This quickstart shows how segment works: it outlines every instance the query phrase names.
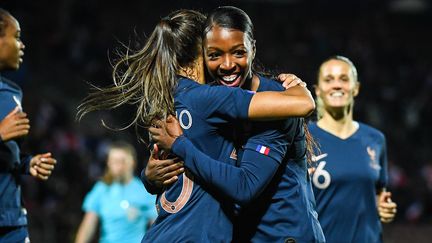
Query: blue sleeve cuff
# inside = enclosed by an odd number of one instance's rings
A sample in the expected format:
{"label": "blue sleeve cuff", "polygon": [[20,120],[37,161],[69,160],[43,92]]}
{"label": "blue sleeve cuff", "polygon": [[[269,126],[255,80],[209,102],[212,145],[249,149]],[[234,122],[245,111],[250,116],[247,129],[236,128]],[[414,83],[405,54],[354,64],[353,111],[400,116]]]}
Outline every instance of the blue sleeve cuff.
{"label": "blue sleeve cuff", "polygon": [[28,175],[30,174],[30,162],[33,157],[31,156],[26,156],[21,158],[20,172],[23,174]]}
{"label": "blue sleeve cuff", "polygon": [[186,157],[187,149],[192,147],[193,146],[191,142],[188,138],[183,135],[177,137],[173,144],[171,149],[173,153],[179,157],[184,159]]}
{"label": "blue sleeve cuff", "polygon": [[[240,105],[240,118],[244,119],[248,119],[249,115],[249,109],[251,101],[252,98],[255,93],[254,91],[246,91],[246,93],[244,97],[238,102]],[[239,97],[238,95],[237,97]]]}

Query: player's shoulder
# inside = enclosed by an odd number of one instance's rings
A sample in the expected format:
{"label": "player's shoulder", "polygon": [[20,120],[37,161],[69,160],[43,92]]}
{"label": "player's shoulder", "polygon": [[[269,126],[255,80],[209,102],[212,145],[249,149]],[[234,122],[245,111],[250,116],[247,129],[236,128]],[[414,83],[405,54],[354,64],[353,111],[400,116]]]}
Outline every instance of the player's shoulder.
{"label": "player's shoulder", "polygon": [[373,127],[370,125],[360,122],[358,122],[359,126],[359,129],[362,134],[362,135],[366,135],[376,139],[383,140],[385,139],[385,135],[379,130],[377,128]]}
{"label": "player's shoulder", "polygon": [[189,79],[185,77],[180,77],[178,83],[175,94],[175,105],[184,104],[190,108],[193,106],[198,105],[202,102],[206,101],[210,98],[215,98],[215,96],[208,95],[211,91],[209,85],[200,84],[193,80]]}
{"label": "player's shoulder", "polygon": [[282,91],[286,89],[282,86],[282,83],[274,79],[269,77],[265,77],[261,75],[258,75],[260,82],[259,86],[258,91]]}
{"label": "player's shoulder", "polygon": [[138,191],[139,190],[145,191],[145,189],[142,185],[142,183],[140,179],[138,177],[134,176],[131,181],[131,186],[135,187]]}
{"label": "player's shoulder", "polygon": [[108,185],[102,181],[97,181],[93,186],[86,196],[86,199],[92,201],[97,200],[105,194],[109,186],[110,185]]}
{"label": "player's shoulder", "polygon": [[92,189],[92,191],[97,192],[103,191],[107,189],[110,185],[106,184],[104,181],[100,180],[101,181],[97,181],[94,185]]}
{"label": "player's shoulder", "polygon": [[20,89],[19,85],[7,78],[4,78],[6,77],[0,75],[0,88],[3,89],[3,88],[17,90],[21,91],[21,87]]}
{"label": "player's shoulder", "polygon": [[[138,197],[144,200],[148,200],[148,199],[152,200],[156,197],[153,195],[152,195],[146,191],[145,187],[143,187],[141,180],[137,177],[134,176],[131,181],[131,187],[130,189],[134,191]],[[143,201],[144,204],[148,203],[146,202],[148,201]]]}
{"label": "player's shoulder", "polygon": [[186,77],[180,76],[179,78],[178,76],[178,81],[177,92],[182,92],[189,91],[189,90],[201,87],[202,85],[195,81]]}
{"label": "player's shoulder", "polygon": [[316,121],[308,121],[307,124],[309,131],[312,131],[310,132],[314,131],[314,132],[318,130],[318,126]]}

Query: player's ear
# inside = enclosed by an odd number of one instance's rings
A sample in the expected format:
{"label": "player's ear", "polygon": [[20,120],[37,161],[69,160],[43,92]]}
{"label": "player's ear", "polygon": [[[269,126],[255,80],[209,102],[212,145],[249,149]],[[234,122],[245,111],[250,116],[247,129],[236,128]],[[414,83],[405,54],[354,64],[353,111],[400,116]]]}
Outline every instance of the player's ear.
{"label": "player's ear", "polygon": [[353,92],[353,96],[355,97],[359,94],[360,86],[360,82],[356,81],[355,84],[355,86]]}
{"label": "player's ear", "polygon": [[252,40],[252,44],[251,42],[252,46],[252,59],[256,58],[255,57],[256,49],[256,40]]}

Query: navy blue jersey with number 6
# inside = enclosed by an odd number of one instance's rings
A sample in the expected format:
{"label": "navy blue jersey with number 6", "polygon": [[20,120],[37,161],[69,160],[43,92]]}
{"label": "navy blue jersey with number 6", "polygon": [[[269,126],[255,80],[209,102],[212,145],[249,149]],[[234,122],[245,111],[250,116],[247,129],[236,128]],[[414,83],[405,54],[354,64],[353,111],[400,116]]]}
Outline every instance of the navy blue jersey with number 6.
{"label": "navy blue jersey with number 6", "polygon": [[311,133],[320,145],[321,154],[317,155],[314,160],[318,164],[312,178],[319,217],[327,241],[332,243],[359,242],[366,242],[375,243],[382,242],[381,235],[382,229],[377,210],[376,199],[377,189],[385,188],[387,181],[387,163],[385,137],[381,132],[367,125],[360,123],[357,131],[347,139],[342,139],[318,127],[316,123],[311,123],[309,127]]}

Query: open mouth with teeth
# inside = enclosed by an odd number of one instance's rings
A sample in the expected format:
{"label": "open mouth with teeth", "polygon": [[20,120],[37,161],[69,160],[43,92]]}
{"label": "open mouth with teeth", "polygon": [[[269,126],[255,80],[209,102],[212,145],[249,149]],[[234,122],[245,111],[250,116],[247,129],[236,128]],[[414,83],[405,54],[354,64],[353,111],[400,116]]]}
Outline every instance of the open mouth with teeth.
{"label": "open mouth with teeth", "polygon": [[23,59],[24,53],[20,53],[19,56],[19,62],[22,63],[23,61]]}
{"label": "open mouth with teeth", "polygon": [[335,97],[335,98],[339,97],[343,97],[344,96],[344,92],[338,91],[334,92],[333,91],[330,95],[331,97]]}
{"label": "open mouth with teeth", "polygon": [[220,83],[226,86],[233,87],[238,87],[240,84],[241,79],[241,75],[239,74],[233,74],[231,75],[221,76],[220,75],[218,79]]}

